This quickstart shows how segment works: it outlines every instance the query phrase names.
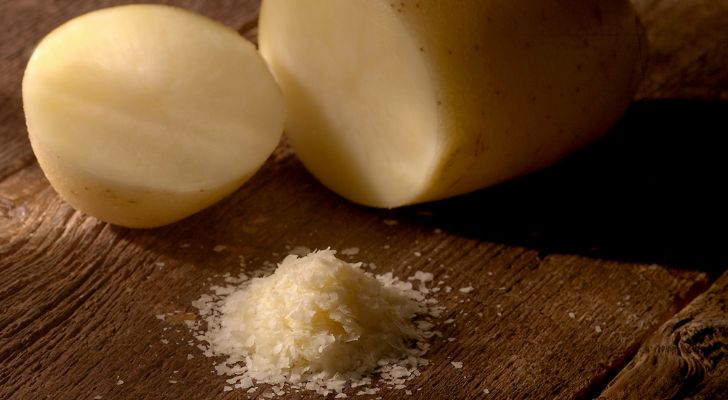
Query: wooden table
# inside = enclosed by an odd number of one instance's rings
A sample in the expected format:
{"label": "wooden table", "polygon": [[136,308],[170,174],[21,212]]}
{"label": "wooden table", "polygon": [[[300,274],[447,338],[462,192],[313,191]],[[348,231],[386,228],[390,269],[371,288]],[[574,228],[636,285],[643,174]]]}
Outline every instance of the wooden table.
{"label": "wooden table", "polygon": [[[157,230],[129,230],[107,225],[72,209],[53,192],[36,164],[26,137],[20,91],[21,74],[35,43],[50,30],[71,17],[118,1],[4,0],[0,8],[0,399],[245,399],[239,391],[222,393],[225,378],[212,373],[212,361],[187,342],[192,339],[183,322],[196,316],[191,304],[225,273],[239,271],[238,256],[245,256],[250,270],[266,261],[279,261],[291,246],[360,248],[357,258],[404,277],[418,269],[431,272],[456,290],[437,295],[455,324],[441,325],[445,338],[432,341],[431,363],[410,386],[413,398],[464,399],[609,398],[660,399],[665,398],[728,399],[728,263],[727,206],[728,158],[724,144],[728,122],[728,0],[641,0],[637,6],[649,33],[652,62],[639,96],[621,123],[604,140],[555,167],[520,180],[452,200],[391,211],[360,208],[334,195],[312,179],[284,144],[254,179],[227,200],[185,221]],[[258,2],[241,0],[178,0],[171,3],[199,11],[254,37]],[[405,398],[404,391],[384,390],[377,395],[386,399]],[[472,285],[476,291],[465,296],[456,289]],[[154,317],[165,312],[173,316],[163,321]],[[453,360],[463,361],[463,369],[452,368]],[[212,251],[216,245],[228,246],[223,252]],[[288,398],[315,398],[308,393]]]}

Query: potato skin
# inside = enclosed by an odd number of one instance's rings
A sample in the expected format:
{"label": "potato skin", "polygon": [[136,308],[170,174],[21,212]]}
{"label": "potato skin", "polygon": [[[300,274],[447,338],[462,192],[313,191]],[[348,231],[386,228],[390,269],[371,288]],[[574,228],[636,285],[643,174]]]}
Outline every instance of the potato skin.
{"label": "potato skin", "polygon": [[217,202],[237,189],[259,169],[279,143],[285,119],[284,101],[279,86],[255,46],[232,29],[198,14],[178,8],[160,5],[123,5],[93,11],[70,20],[49,33],[40,41],[27,64],[22,85],[24,111],[31,145],[43,172],[59,195],[75,208],[109,223],[132,228],[153,228],[178,221]]}
{"label": "potato skin", "polygon": [[422,51],[431,55],[432,69],[438,83],[443,125],[449,144],[429,188],[417,201],[426,201],[444,198],[483,188],[548,166],[606,133],[622,115],[633,98],[642,78],[647,55],[645,31],[628,0],[549,0],[525,3],[502,0],[443,2],[435,0],[401,2],[396,11],[415,34],[422,38]]}
{"label": "potato skin", "polygon": [[[49,153],[41,146],[33,145],[34,152],[42,170],[61,198],[76,209],[112,224],[130,228],[154,228],[176,222],[212,205],[232,193],[254,174],[255,172],[220,187],[183,192],[161,191],[157,189],[148,189],[133,187],[102,179],[98,176],[87,173],[64,162],[61,157]],[[31,134],[31,143],[35,142]]]}
{"label": "potato skin", "polygon": [[[369,206],[388,208],[441,199],[481,189],[553,164],[572,152],[589,144],[608,131],[622,115],[635,94],[643,73],[646,55],[644,31],[628,0],[546,0],[523,3],[507,0],[468,0],[447,2],[440,0],[406,0],[398,2],[379,0],[348,0],[360,8],[366,1],[385,6],[376,8],[394,15],[414,41],[427,67],[435,94],[437,121],[437,152],[426,172],[425,184],[408,195],[387,199],[364,195],[348,186],[382,188],[386,185],[362,179],[336,179],[337,170],[357,169],[349,165],[329,165],[330,172],[307,159],[316,150],[296,149],[297,135],[308,136],[305,146],[315,146],[316,131],[301,133],[289,128],[292,143],[304,162],[323,183],[352,201]],[[315,9],[332,14],[327,23],[338,24],[331,5],[339,0],[266,0],[262,6],[260,26],[261,49],[277,75],[285,77],[305,64],[308,56],[336,64],[336,60],[321,43],[352,39],[343,36],[321,35],[328,30],[308,25],[310,39],[294,46],[285,40],[288,25],[278,25],[275,12],[307,18],[297,11]],[[300,118],[321,120],[316,126],[336,126],[337,115],[350,114],[352,110],[317,110],[315,101],[299,105],[308,113]],[[376,29],[379,16],[374,11],[363,16],[364,24]],[[286,65],[278,65],[279,54],[303,56]],[[342,146],[343,155],[333,158],[344,164],[356,150]],[[297,92],[282,79],[283,92]],[[316,82],[305,82],[311,91],[316,90]],[[322,88],[315,96],[322,98],[328,94]],[[419,110],[422,119],[430,110]],[[301,126],[300,121],[294,121],[289,127]],[[362,115],[363,125],[370,116]],[[363,66],[359,74],[367,74]],[[319,152],[330,151],[321,146]],[[342,137],[352,133],[341,132]]]}

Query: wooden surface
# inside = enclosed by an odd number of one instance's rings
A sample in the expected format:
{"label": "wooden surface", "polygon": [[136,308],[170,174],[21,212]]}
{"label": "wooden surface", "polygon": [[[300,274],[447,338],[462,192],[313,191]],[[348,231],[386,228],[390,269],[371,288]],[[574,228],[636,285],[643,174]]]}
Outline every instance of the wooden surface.
{"label": "wooden surface", "polygon": [[[454,318],[455,324],[439,325],[445,337],[432,343],[431,364],[409,385],[414,398],[470,399],[607,398],[661,399],[666,398],[725,399],[728,392],[728,349],[726,218],[728,163],[722,143],[728,124],[728,0],[651,0],[637,3],[651,41],[651,64],[640,96],[618,127],[604,140],[551,169],[505,185],[447,201],[393,211],[372,210],[352,205],[318,185],[283,144],[260,172],[238,192],[216,206],[175,225],[156,230],[134,231],[113,227],[74,211],[54,194],[35,163],[26,138],[20,95],[22,70],[35,42],[62,21],[114,1],[0,1],[0,399],[245,399],[240,392],[221,392],[226,379],[212,373],[212,360],[202,356],[182,322],[195,316],[191,304],[226,272],[238,272],[240,255],[251,270],[267,261],[279,261],[290,246],[361,248],[353,259],[376,263],[378,272],[392,271],[404,278],[418,269],[432,272],[455,290],[436,296],[448,308],[442,320]],[[170,1],[203,13],[253,35],[257,1]],[[406,398],[404,392],[384,390],[377,395],[387,399]],[[465,296],[456,289],[471,285],[477,290]],[[454,369],[449,361],[463,361],[463,369]],[[226,251],[213,252],[215,245],[227,245]],[[308,394],[295,394],[289,398],[315,398]],[[164,322],[154,315],[171,313]]]}

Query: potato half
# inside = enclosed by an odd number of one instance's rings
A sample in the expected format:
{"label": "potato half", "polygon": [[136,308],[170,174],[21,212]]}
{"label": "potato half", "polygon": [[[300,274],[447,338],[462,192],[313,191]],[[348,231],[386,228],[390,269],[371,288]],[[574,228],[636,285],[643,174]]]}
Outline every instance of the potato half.
{"label": "potato half", "polygon": [[40,165],[56,191],[74,207],[105,221],[128,227],[153,227],[177,221],[208,206],[234,191],[260,167],[279,142],[285,120],[284,103],[278,86],[255,47],[236,32],[204,17],[171,6],[135,5],[103,9],[74,19],[58,28],[41,41],[29,61],[23,81],[23,99],[30,140]]}
{"label": "potato half", "polygon": [[394,2],[379,0],[264,0],[259,29],[261,51],[282,86],[289,114],[286,131],[299,158],[322,183],[353,201],[370,206],[392,207],[438,199],[469,192],[550,165],[606,132],[623,113],[634,94],[642,74],[645,36],[628,0],[557,0],[518,2],[503,0],[460,1],[416,0]]}

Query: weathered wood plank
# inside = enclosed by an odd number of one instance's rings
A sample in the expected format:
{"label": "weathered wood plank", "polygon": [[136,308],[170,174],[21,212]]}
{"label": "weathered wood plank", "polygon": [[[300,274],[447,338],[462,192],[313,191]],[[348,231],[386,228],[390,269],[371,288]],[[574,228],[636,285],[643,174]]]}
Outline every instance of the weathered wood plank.
{"label": "weathered wood plank", "polygon": [[[682,2],[658,0],[639,3],[652,41],[658,45],[641,98],[611,137],[557,167],[525,179],[458,199],[394,211],[369,210],[347,203],[315,183],[284,145],[245,187],[215,207],[175,225],[151,231],[132,231],[109,226],[71,209],[56,197],[35,164],[22,168],[31,160],[19,107],[6,115],[17,126],[0,135],[0,143],[20,143],[0,151],[0,191],[0,399],[44,398],[183,399],[246,398],[239,392],[222,393],[224,378],[211,373],[211,360],[203,357],[182,325],[185,318],[194,318],[190,304],[225,272],[239,271],[238,256],[244,256],[251,270],[265,261],[279,261],[288,246],[361,248],[356,258],[403,277],[418,269],[433,272],[455,290],[438,295],[454,323],[441,327],[446,338],[432,342],[432,363],[412,385],[418,398],[481,398],[519,399],[544,398],[584,398],[601,393],[601,388],[633,357],[642,342],[726,269],[725,236],[710,233],[710,228],[725,226],[725,195],[715,188],[728,177],[719,134],[725,131],[726,104],[717,102],[726,88],[716,67],[728,51],[715,44],[712,32],[701,42],[701,20],[722,21],[727,1]],[[24,1],[0,4],[0,19],[13,19],[17,49],[31,49],[32,43],[55,24],[101,3]],[[246,31],[255,13],[248,2],[216,2],[190,1],[182,3]],[[20,105],[17,89],[24,61],[3,54],[0,93]],[[41,8],[17,18],[5,11],[25,5]],[[176,312],[180,316],[160,322],[154,314]],[[693,20],[676,22],[673,10],[681,10]],[[477,291],[465,297],[457,288],[472,285]],[[404,393],[384,391],[383,398],[405,398]],[[448,362],[463,361],[464,368],[456,371]],[[211,250],[219,243],[229,247],[224,253]],[[676,100],[682,97],[701,98],[701,103]],[[704,77],[702,69],[716,72]]]}
{"label": "weathered wood plank", "polygon": [[[418,208],[387,212],[356,207],[321,188],[290,155],[269,163],[244,189],[214,208],[177,225],[155,231],[132,231],[111,227],[71,210],[46,187],[27,205],[28,211],[9,252],[4,250],[0,267],[6,283],[0,299],[6,306],[0,326],[0,397],[23,399],[51,395],[60,399],[96,395],[112,398],[212,398],[220,394],[225,380],[210,373],[210,361],[187,343],[191,336],[175,323],[157,321],[153,315],[165,312],[191,313],[190,303],[206,290],[206,280],[224,272],[236,272],[240,254],[248,260],[249,268],[279,259],[289,246],[361,248],[356,258],[377,264],[382,272],[391,270],[403,278],[419,269],[433,272],[455,290],[439,297],[447,309],[443,319],[454,318],[456,323],[442,326],[445,339],[433,341],[432,364],[413,385],[434,398],[473,398],[488,389],[492,398],[542,398],[578,396],[609,371],[629,347],[636,347],[657,324],[674,313],[675,305],[708,285],[705,273],[561,254],[544,255],[535,249],[472,239],[446,227],[437,234],[434,219],[450,219],[446,211],[435,210],[432,218]],[[41,173],[35,167],[25,176],[14,176],[0,186],[0,193],[13,192],[28,180],[40,179]],[[458,294],[458,288],[473,285],[477,291],[469,295]],[[463,361],[464,369],[455,371],[449,361]],[[219,243],[229,246],[222,254],[211,250]],[[385,398],[399,398],[403,392],[384,392]],[[384,219],[398,220],[398,225],[384,224]]]}
{"label": "weathered wood plank", "polygon": [[[97,0],[67,1],[26,0],[0,2],[0,180],[35,161],[29,146],[22,109],[21,90],[20,84],[25,66],[37,42],[54,28],[71,18],[99,8],[120,4],[139,3],[134,1]],[[202,0],[153,0],[146,3],[171,4],[197,11],[237,29],[248,31],[257,19],[258,0],[227,0],[210,2]]]}
{"label": "weathered wood plank", "polygon": [[[635,358],[611,381],[600,397],[606,399],[724,399],[728,394],[728,364],[725,360],[728,349],[728,273],[724,273],[708,290],[664,324],[641,347]],[[728,73],[720,65],[728,65],[728,45],[725,28],[728,24],[728,1],[695,1],[685,2],[652,0],[635,2],[643,20],[647,24],[651,51],[650,77],[642,87],[642,97],[674,97],[725,101],[728,97]],[[715,265],[728,265],[725,255],[714,256],[723,252],[726,236],[719,227],[726,224],[725,194],[714,197],[704,191],[685,190],[686,194],[698,200],[695,209],[700,210],[702,204],[709,204],[705,214],[693,215],[696,225],[686,231],[701,232],[694,242],[702,243],[701,248],[692,248],[693,264],[708,260]],[[720,134],[728,129],[728,123],[723,116],[715,119],[712,124],[699,123],[700,128],[684,125],[685,132],[697,132],[700,137],[684,141],[695,151],[694,143],[703,143],[690,159],[704,164],[703,173],[688,174],[692,183],[718,194],[717,184],[725,179],[726,164],[721,162],[711,165],[709,161],[723,158],[711,149],[718,145]],[[727,104],[713,101],[708,103],[697,103],[701,113],[710,113],[711,107],[717,116],[728,114]],[[694,21],[687,29],[676,29],[677,25],[687,21]],[[673,73],[676,69],[686,72],[681,74]]]}
{"label": "weathered wood plank", "polygon": [[636,356],[609,385],[602,395],[602,399],[722,399],[728,395],[728,274],[725,274],[706,292],[668,321],[653,335],[647,341]]}

